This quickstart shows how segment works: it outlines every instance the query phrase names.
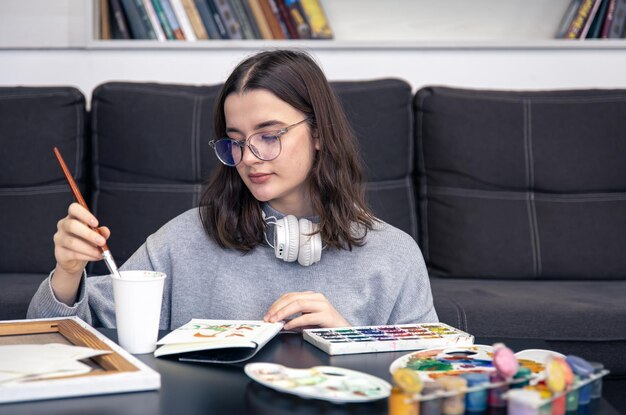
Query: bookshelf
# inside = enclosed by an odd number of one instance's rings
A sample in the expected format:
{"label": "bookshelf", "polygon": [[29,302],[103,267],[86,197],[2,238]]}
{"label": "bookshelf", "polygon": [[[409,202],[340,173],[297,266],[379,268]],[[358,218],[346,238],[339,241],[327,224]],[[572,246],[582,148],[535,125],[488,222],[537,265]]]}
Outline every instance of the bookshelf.
{"label": "bookshelf", "polygon": [[626,67],[626,40],[566,40],[553,38],[569,0],[392,0],[321,0],[335,35],[335,40],[298,40],[278,41],[246,40],[168,41],[98,41],[97,9],[95,0],[1,0],[0,5],[0,78],[3,85],[75,85],[88,96],[99,83],[114,80],[194,84],[214,84],[222,82],[236,63],[244,57],[262,49],[288,47],[308,49],[313,53],[331,80],[354,80],[393,77],[405,79],[416,89],[425,85],[444,85],[475,88],[515,89],[626,88],[626,80],[621,69]]}
{"label": "bookshelf", "polygon": [[202,41],[108,40],[98,40],[99,29],[98,0],[90,0],[86,16],[86,47],[94,49],[228,49],[256,49],[280,47],[297,47],[315,50],[320,49],[379,49],[383,50],[394,49],[626,49],[626,40],[575,40],[553,39],[569,0],[471,0],[395,0],[391,1],[369,0],[321,0],[324,9],[334,33],[334,40],[206,40]]}

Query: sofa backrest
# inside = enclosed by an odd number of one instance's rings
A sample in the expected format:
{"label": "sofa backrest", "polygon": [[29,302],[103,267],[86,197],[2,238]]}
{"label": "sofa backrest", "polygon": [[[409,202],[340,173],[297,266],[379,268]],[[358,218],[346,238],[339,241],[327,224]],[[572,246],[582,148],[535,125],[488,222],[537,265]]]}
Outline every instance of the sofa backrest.
{"label": "sofa backrest", "polygon": [[[219,86],[198,86],[116,82],[102,84],[93,91],[91,114],[91,135],[93,154],[92,212],[113,231],[109,243],[117,262],[122,265],[143,242],[145,238],[175,216],[197,205],[201,194],[202,184],[216,163],[207,144],[213,137],[213,109]],[[98,274],[107,272],[102,263],[93,263],[90,272]]]}
{"label": "sofa backrest", "polygon": [[84,193],[86,172],[85,151],[85,101],[81,91],[70,87],[1,87],[0,95],[0,274],[29,273],[48,273],[54,266],[53,238],[57,221],[66,215],[68,205],[73,200],[68,185],[53,152],[53,147],[57,146],[79,186]]}
{"label": "sofa backrest", "polygon": [[606,279],[626,279],[626,99],[626,90],[589,90],[524,92],[467,90],[429,86],[419,91],[415,98],[417,181],[419,197],[420,245],[433,275],[459,277]]}

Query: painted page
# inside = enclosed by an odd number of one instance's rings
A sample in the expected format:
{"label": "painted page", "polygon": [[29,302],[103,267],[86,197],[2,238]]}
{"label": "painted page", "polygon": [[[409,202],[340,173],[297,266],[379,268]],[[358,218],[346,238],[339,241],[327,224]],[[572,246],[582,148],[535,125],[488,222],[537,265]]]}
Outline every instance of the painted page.
{"label": "painted page", "polygon": [[251,357],[282,329],[284,323],[269,323],[261,321],[239,320],[218,320],[192,319],[191,321],[175,330],[157,342],[160,347],[153,353],[156,357],[170,355],[186,361],[219,362],[236,362],[245,360]]}

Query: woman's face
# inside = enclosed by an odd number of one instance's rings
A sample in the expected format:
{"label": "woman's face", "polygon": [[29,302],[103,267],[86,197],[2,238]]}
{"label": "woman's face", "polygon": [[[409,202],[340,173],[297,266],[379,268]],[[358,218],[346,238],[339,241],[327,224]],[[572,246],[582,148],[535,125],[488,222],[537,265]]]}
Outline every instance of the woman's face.
{"label": "woman's face", "polygon": [[[283,213],[299,216],[313,215],[312,206],[308,196],[307,177],[313,163],[315,153],[319,148],[319,140],[312,138],[309,126],[306,122],[292,128],[280,137],[282,149],[278,157],[270,161],[262,161],[254,155],[247,146],[244,150],[243,159],[236,167],[241,178],[256,199],[263,202],[269,202],[273,208]],[[233,139],[244,140],[254,133],[276,131],[305,119],[306,115],[280,99],[267,90],[259,89],[240,93],[232,93],[225,99],[224,108],[227,135]]]}

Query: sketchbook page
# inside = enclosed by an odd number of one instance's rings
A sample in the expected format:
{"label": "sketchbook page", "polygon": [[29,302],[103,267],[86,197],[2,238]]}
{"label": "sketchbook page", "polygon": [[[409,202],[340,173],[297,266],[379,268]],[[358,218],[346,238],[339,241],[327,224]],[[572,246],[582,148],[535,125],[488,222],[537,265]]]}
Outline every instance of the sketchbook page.
{"label": "sketchbook page", "polygon": [[265,344],[279,332],[283,325],[282,323],[268,323],[261,321],[239,320],[216,320],[192,319],[191,321],[175,330],[157,342],[161,347],[155,351],[155,356],[170,354],[212,349],[242,347],[252,348],[261,347]]}

